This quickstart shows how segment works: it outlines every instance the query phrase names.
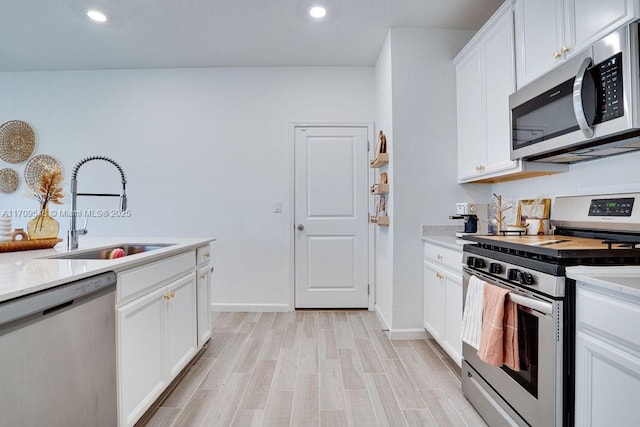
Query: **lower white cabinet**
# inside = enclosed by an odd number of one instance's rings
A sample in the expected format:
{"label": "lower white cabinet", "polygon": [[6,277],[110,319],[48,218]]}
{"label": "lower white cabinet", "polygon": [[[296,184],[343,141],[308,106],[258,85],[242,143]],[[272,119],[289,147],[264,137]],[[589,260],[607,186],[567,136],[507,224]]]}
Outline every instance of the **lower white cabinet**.
{"label": "lower white cabinet", "polygon": [[119,426],[125,426],[132,425],[160,394],[166,385],[160,356],[163,346],[163,321],[165,308],[163,299],[166,289],[160,289],[116,310],[116,319],[118,330],[117,350],[118,358],[118,402]]}
{"label": "lower white cabinet", "polygon": [[462,320],[462,252],[453,250],[428,243],[425,244],[424,277],[424,326],[427,331],[459,366],[461,365],[462,355],[461,324]]}
{"label": "lower white cabinet", "polygon": [[575,426],[597,426],[604,425],[627,426],[638,425],[637,414],[637,397],[640,393],[640,332],[637,327],[640,322],[640,298],[610,290],[602,290],[584,283],[578,283],[576,303],[576,349]]}
{"label": "lower white cabinet", "polygon": [[197,273],[197,329],[198,333],[197,342],[198,348],[202,348],[205,343],[209,340],[212,334],[211,309],[211,300],[210,295],[212,267],[208,264],[204,267],[199,269]]}
{"label": "lower white cabinet", "polygon": [[166,369],[165,376],[171,380],[183,369],[197,352],[197,317],[196,313],[197,301],[195,272],[190,274],[178,280],[167,286],[167,293],[163,296],[166,309],[166,320],[165,324],[166,334],[166,345],[165,349],[166,357]]}
{"label": "lower white cabinet", "polygon": [[118,352],[119,426],[132,426],[160,395],[164,389],[191,359],[197,351],[196,320],[196,273],[192,272],[124,306],[117,308]]}

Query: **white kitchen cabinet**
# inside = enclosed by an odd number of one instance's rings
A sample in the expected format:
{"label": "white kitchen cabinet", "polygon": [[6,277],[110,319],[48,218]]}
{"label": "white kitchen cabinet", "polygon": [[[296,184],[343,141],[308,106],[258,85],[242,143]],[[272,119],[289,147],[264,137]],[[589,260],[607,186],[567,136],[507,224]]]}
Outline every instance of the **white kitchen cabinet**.
{"label": "white kitchen cabinet", "polygon": [[424,326],[427,331],[440,345],[458,365],[461,365],[462,357],[462,343],[461,334],[462,312],[462,247],[457,251],[430,243],[425,243],[424,278]]}
{"label": "white kitchen cabinet", "polygon": [[195,274],[191,273],[185,277],[170,284],[166,289],[169,297],[165,299],[166,311],[166,331],[167,341],[165,350],[166,356],[166,378],[173,379],[187,364],[197,352],[197,320],[196,279]]}
{"label": "white kitchen cabinet", "polygon": [[197,274],[197,312],[198,348],[201,349],[210,338],[212,334],[211,307],[211,277],[213,270],[211,263],[211,255],[210,247],[206,246],[197,250],[198,269]]}
{"label": "white kitchen cabinet", "polygon": [[515,8],[516,48],[517,55],[518,87],[522,87],[586,48],[591,44],[620,27],[637,19],[639,6],[637,0],[516,0]]}
{"label": "white kitchen cabinet", "polygon": [[118,340],[118,399],[119,425],[124,426],[132,425],[156,399],[167,385],[160,356],[164,345],[164,299],[165,289],[159,289],[117,310]]}
{"label": "white kitchen cabinet", "polygon": [[424,265],[424,313],[424,326],[427,331],[436,341],[441,342],[444,336],[444,309],[443,302],[445,297],[443,281],[443,276],[440,272],[440,268],[425,260]]}
{"label": "white kitchen cabinet", "polygon": [[119,426],[132,426],[151,406],[171,382],[191,360],[198,350],[196,263],[196,251],[190,251],[160,261],[122,272],[118,274],[118,285],[137,289],[134,294],[122,288],[117,294],[121,298],[116,300],[116,319],[118,411]]}
{"label": "white kitchen cabinet", "polygon": [[510,159],[510,112],[508,96],[515,91],[515,69],[512,2],[507,1],[490,19],[454,60],[456,67],[458,135],[458,182],[497,182],[548,174],[567,170],[566,165],[551,165],[543,163],[529,163]]}
{"label": "white kitchen cabinet", "polygon": [[575,425],[605,425],[626,426],[637,425],[637,397],[640,393],[640,332],[636,326],[640,323],[640,296],[578,282],[576,302],[576,350]]}

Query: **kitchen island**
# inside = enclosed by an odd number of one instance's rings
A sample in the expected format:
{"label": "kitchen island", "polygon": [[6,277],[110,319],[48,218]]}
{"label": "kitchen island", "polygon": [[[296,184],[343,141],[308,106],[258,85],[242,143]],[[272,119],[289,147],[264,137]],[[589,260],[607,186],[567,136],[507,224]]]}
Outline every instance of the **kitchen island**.
{"label": "kitchen island", "polygon": [[[19,298],[107,272],[115,272],[117,278],[111,322],[115,322],[115,340],[117,404],[117,423],[121,426],[134,425],[154,402],[198,353],[211,336],[210,304],[211,246],[212,238],[82,238],[79,250],[68,252],[62,242],[54,249],[5,253],[0,254],[0,307]],[[147,251],[113,259],[88,259],[102,248],[117,248],[131,246],[146,247]]]}

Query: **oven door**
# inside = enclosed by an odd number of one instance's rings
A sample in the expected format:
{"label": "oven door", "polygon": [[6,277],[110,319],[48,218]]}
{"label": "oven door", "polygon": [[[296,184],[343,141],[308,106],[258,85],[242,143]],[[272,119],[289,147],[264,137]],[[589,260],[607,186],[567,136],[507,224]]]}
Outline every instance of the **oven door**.
{"label": "oven door", "polygon": [[[511,299],[518,304],[518,328],[520,371],[516,372],[504,366],[498,367],[484,363],[477,355],[477,350],[463,342],[463,356],[467,364],[481,376],[483,381],[477,381],[473,384],[488,384],[486,392],[481,394],[487,399],[493,399],[492,406],[499,405],[507,413],[514,411],[523,419],[514,418],[508,421],[522,424],[522,420],[532,426],[547,426],[562,425],[562,368],[563,344],[562,329],[558,322],[561,318],[562,302],[544,299],[511,284],[465,267],[463,283],[465,299],[470,276],[474,275],[490,284],[508,289],[518,297]],[[487,406],[487,402],[474,402],[470,399],[482,414],[481,408]],[[470,372],[463,382],[472,380]]]}

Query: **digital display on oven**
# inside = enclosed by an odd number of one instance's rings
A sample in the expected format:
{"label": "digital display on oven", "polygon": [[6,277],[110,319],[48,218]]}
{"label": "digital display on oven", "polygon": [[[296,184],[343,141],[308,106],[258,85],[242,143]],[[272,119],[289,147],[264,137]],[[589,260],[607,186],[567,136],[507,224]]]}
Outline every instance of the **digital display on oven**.
{"label": "digital display on oven", "polygon": [[635,199],[633,198],[617,198],[615,199],[592,199],[589,211],[589,216],[614,216],[618,217],[631,216]]}

